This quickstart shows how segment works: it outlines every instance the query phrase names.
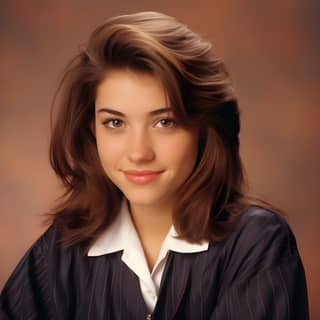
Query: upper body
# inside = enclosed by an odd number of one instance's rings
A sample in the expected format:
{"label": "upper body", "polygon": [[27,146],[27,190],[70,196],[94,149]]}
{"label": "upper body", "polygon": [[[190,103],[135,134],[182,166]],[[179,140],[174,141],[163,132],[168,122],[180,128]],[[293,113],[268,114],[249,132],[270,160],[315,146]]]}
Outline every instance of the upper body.
{"label": "upper body", "polygon": [[[191,253],[181,253],[170,251],[162,276],[158,300],[152,314],[152,319],[253,319],[257,320],[268,319],[308,319],[308,304],[305,275],[298,251],[295,238],[289,226],[279,215],[260,207],[253,206],[241,217],[235,231],[220,243],[211,243],[206,251]],[[8,281],[1,295],[1,316],[5,319],[28,319],[145,319],[150,312],[142,296],[138,277],[121,259],[122,251],[96,256],[83,255],[77,246],[64,249],[57,245],[59,232],[53,224],[25,255]]]}

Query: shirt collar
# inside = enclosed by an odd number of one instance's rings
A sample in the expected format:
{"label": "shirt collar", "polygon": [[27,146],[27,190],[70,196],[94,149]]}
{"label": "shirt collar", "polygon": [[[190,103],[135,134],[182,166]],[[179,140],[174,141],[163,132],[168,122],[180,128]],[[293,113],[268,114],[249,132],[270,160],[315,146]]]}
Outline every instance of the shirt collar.
{"label": "shirt collar", "polygon": [[[142,247],[135,230],[128,207],[127,199],[123,196],[120,211],[112,225],[103,232],[97,239],[90,248],[88,252],[88,256],[98,256],[108,254],[127,249],[137,247],[135,248]],[[173,225],[172,225],[162,245],[162,249],[183,253],[191,253],[205,251],[208,249],[209,245],[208,241],[204,241],[199,244],[195,243],[191,243],[185,240],[174,238],[178,235]]]}

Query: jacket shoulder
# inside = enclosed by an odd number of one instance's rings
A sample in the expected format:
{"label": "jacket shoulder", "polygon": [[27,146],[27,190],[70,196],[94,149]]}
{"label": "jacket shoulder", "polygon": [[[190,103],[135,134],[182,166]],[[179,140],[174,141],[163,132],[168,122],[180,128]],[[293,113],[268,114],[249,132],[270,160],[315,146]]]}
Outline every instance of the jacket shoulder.
{"label": "jacket shoulder", "polygon": [[237,282],[254,276],[261,271],[273,268],[282,264],[289,263],[294,260],[300,260],[295,236],[285,218],[279,214],[267,208],[256,206],[251,206],[240,218],[234,231],[224,240],[221,248],[224,272],[228,275],[230,283],[237,279]]}
{"label": "jacket shoulder", "polygon": [[278,213],[266,207],[254,206],[250,206],[247,211],[243,213],[234,232],[230,238],[230,242],[236,242],[238,248],[243,248],[247,250],[259,249],[263,252],[269,252],[273,249],[282,254],[283,257],[289,256],[295,253],[297,249],[296,239],[290,226],[286,219]]}
{"label": "jacket shoulder", "polygon": [[[278,319],[308,319],[308,299],[305,275],[303,265],[299,254],[295,237],[288,223],[284,217],[268,208],[256,206],[252,206],[239,218],[236,228],[222,242],[217,245],[219,261],[219,286],[217,302],[214,312],[214,318],[223,318],[225,314],[230,313],[232,319],[240,317],[241,319],[267,317],[268,314],[277,314]],[[214,244],[210,249],[213,257],[216,252]]]}

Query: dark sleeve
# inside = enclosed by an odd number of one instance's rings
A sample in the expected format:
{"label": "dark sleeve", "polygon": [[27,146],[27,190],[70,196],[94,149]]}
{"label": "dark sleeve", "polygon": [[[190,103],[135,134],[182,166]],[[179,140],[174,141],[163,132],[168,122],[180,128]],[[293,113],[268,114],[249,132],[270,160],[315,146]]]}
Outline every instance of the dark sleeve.
{"label": "dark sleeve", "polygon": [[256,209],[244,218],[240,228],[231,238],[225,248],[225,271],[222,281],[222,288],[217,305],[210,320],[230,319],[269,320],[302,320],[309,319],[307,290],[304,270],[297,247],[295,238],[289,226],[283,218],[274,213],[264,209]]}
{"label": "dark sleeve", "polygon": [[0,296],[0,319],[51,319],[52,317],[50,313],[50,297],[48,287],[48,265],[46,255],[47,251],[46,238],[48,231],[39,239],[38,239],[30,249],[26,253],[18,264],[5,285]]}

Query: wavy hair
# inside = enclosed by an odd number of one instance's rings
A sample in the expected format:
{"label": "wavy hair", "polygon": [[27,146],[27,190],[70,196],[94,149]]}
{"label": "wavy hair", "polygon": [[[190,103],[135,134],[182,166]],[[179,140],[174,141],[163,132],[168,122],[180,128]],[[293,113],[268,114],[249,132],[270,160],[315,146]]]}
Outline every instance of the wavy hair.
{"label": "wavy hair", "polygon": [[[249,196],[245,173],[239,154],[239,138],[240,124],[238,104],[227,69],[221,58],[217,56],[210,42],[204,39],[174,18],[157,12],[142,12],[133,14],[117,16],[107,20],[93,31],[87,42],[67,66],[53,100],[51,118],[52,133],[50,147],[50,163],[63,185],[65,191],[54,208],[48,214],[47,222],[55,222],[62,232],[62,243],[67,245],[82,244],[86,253],[91,244],[114,220],[120,208],[122,193],[110,180],[106,175],[99,160],[95,138],[90,128],[90,124],[95,118],[95,100],[97,87],[109,71],[116,68],[128,68],[137,72],[146,72],[159,78],[164,85],[171,106],[178,120],[188,126],[201,128],[200,132],[198,157],[195,169],[178,191],[176,207],[174,209],[173,222],[180,237],[192,242],[199,242],[205,239],[211,241],[220,241],[233,229],[237,220],[248,207],[255,204],[276,209],[265,201]],[[54,120],[53,111],[58,100],[59,109]]]}

